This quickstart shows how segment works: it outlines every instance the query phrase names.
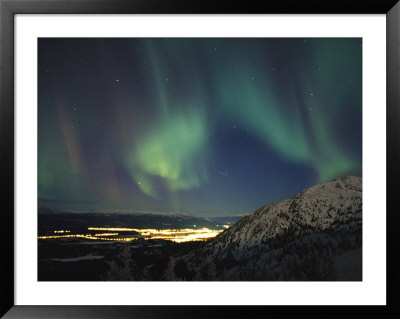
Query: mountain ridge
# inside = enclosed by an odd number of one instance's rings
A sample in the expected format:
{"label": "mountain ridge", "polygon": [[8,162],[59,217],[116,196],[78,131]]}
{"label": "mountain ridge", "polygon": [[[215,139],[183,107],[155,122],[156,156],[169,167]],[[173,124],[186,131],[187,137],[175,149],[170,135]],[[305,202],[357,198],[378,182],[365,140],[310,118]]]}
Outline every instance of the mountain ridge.
{"label": "mountain ridge", "polygon": [[[275,259],[276,249],[285,250],[292,244],[310,245],[310,251],[317,247],[323,251],[318,242],[319,241],[328,247],[326,251],[330,258],[335,257],[331,250],[341,254],[342,246],[350,245],[353,249],[359,249],[361,245],[362,207],[362,177],[348,176],[307,188],[289,199],[262,206],[252,214],[244,217],[228,229],[224,231],[201,248],[178,258],[177,262],[182,262],[191,270],[198,271],[202,268],[215,264],[226,267],[224,259],[232,259],[239,264],[246,264],[245,270],[252,268],[251,262],[259,266],[259,261],[253,259]],[[267,262],[270,266],[279,261]],[[286,258],[280,251],[280,258]],[[293,251],[294,256],[299,255]]]}

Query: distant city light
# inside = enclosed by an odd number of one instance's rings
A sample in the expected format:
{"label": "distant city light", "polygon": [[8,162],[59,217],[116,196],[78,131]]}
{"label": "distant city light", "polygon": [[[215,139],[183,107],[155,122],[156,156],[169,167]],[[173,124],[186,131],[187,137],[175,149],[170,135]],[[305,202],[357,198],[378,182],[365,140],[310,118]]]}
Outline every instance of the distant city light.
{"label": "distant city light", "polygon": [[70,233],[70,230],[56,230],[52,233]]}
{"label": "distant city light", "polygon": [[[47,236],[38,236],[38,239],[42,240],[47,239],[74,238],[79,238],[93,240],[119,241],[123,241],[127,242],[136,240],[140,237],[136,236],[122,237],[118,237],[120,232],[136,232],[146,240],[153,239],[160,239],[167,240],[179,243],[193,241],[202,241],[210,239],[217,236],[223,230],[213,230],[208,228],[194,229],[189,228],[181,229],[143,229],[133,228],[111,227],[88,227],[88,231],[101,231],[104,233],[86,234],[51,235]],[[71,231],[57,230],[52,233],[61,234]],[[224,228],[228,228],[230,225],[223,225]],[[195,224],[193,227],[197,227]]]}

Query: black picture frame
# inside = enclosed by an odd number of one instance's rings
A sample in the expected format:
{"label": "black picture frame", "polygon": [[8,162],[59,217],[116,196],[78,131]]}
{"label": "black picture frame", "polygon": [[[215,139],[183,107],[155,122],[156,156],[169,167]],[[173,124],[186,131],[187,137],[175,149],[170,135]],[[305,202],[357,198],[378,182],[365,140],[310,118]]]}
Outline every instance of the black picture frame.
{"label": "black picture frame", "polygon": [[[396,0],[276,0],[258,2],[250,0],[234,2],[230,1],[132,0],[0,0],[0,135],[1,198],[0,221],[2,227],[0,233],[1,244],[0,301],[1,305],[0,314],[6,318],[158,318],[171,317],[186,318],[243,316],[256,315],[259,311],[263,316],[272,318],[284,316],[309,317],[315,316],[352,318],[367,315],[378,318],[391,318],[400,317],[398,302],[399,272],[399,251],[397,246],[399,242],[397,200],[397,185],[399,178],[397,167],[399,162],[400,112],[400,83],[399,79],[400,33],[400,3]],[[40,14],[62,14],[142,14],[146,13],[163,14],[214,14],[218,13],[273,14],[283,13],[348,14],[385,14],[387,23],[387,104],[386,109],[387,115],[386,162],[387,186],[387,306],[381,306],[23,306],[14,304],[14,162],[14,20],[15,14]]]}

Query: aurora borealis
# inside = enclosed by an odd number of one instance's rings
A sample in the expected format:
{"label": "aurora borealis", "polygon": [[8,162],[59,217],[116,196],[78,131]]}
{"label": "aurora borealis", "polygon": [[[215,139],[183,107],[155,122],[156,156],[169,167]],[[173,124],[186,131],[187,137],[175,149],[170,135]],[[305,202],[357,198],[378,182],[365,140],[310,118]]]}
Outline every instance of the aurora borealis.
{"label": "aurora borealis", "polygon": [[38,193],[40,205],[68,210],[123,209],[142,211],[176,211],[205,216],[218,216],[251,213],[262,205],[288,198],[306,187],[346,175],[362,175],[362,43],[360,38],[292,38],[241,39],[237,38],[139,39],[63,39],[41,38],[38,43]]}

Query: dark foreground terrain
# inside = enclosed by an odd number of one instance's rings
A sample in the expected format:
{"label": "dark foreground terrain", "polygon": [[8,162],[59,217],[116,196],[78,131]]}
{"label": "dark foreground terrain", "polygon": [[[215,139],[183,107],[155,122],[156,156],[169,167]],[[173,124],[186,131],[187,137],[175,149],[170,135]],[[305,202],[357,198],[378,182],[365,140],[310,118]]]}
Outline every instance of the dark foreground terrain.
{"label": "dark foreground terrain", "polygon": [[39,241],[39,248],[38,277],[39,281],[84,281],[119,280],[165,280],[165,271],[168,267],[170,256],[178,256],[204,245],[204,242],[198,242],[176,243],[165,240],[138,240],[126,243],[104,242],[98,242],[88,241],[81,239],[57,239],[53,240]]}
{"label": "dark foreground terrain", "polygon": [[259,280],[310,281],[362,281],[362,180],[358,177],[346,177],[306,189],[290,199],[262,207],[252,214],[244,217],[212,239],[200,242],[175,243],[170,241],[139,238],[131,242],[106,242],[90,241],[80,238],[70,238],[39,241],[39,280],[147,280],[151,281],[170,280],[198,280],[213,281],[218,280],[237,281]]}

